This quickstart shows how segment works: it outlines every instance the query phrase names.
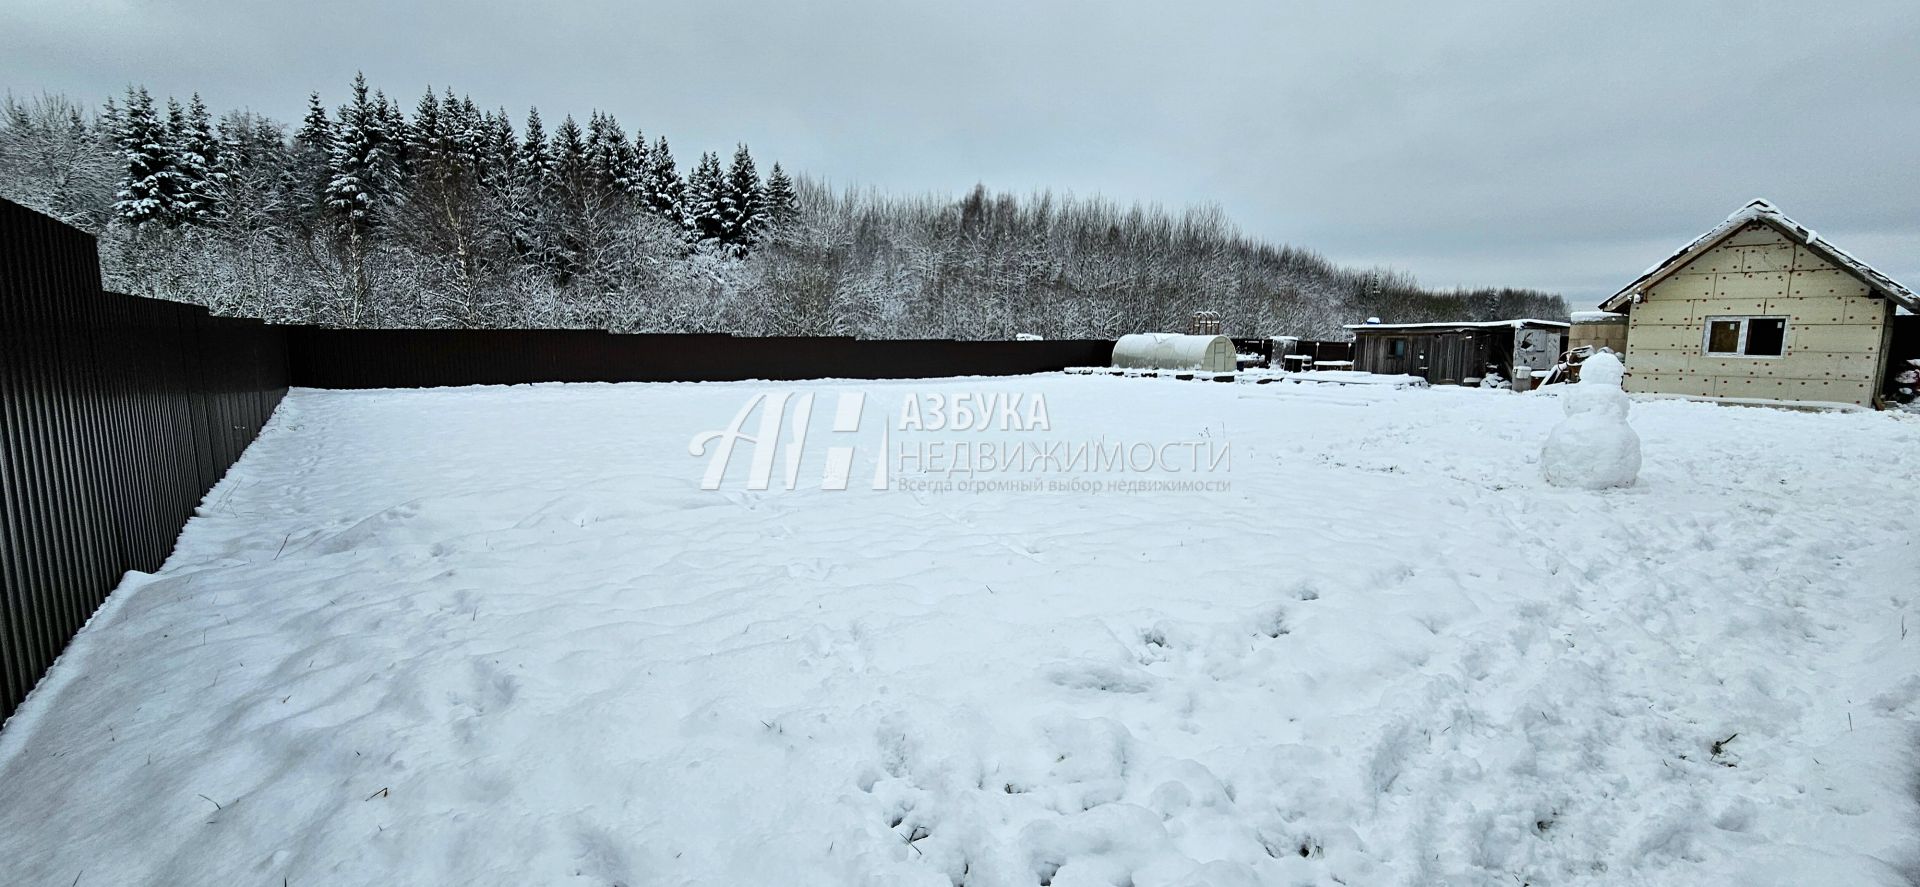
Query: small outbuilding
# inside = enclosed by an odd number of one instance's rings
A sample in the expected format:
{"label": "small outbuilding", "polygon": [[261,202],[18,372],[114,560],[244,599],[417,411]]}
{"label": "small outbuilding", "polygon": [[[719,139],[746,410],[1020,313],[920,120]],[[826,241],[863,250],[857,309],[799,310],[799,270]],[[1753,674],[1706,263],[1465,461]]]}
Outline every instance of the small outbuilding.
{"label": "small outbuilding", "polygon": [[1623,355],[1625,354],[1628,316],[1604,311],[1575,311],[1571,317],[1571,327],[1567,346],[1570,351],[1586,348],[1593,354],[1605,349]]}
{"label": "small outbuilding", "polygon": [[1185,335],[1165,333],[1142,333],[1122,336],[1115,344],[1113,359],[1115,367],[1133,369],[1182,370],[1222,373],[1233,373],[1237,368],[1237,354],[1232,340],[1222,335]]}
{"label": "small outbuilding", "polygon": [[1395,324],[1369,323],[1346,326],[1354,335],[1354,368],[1362,372],[1419,376],[1434,384],[1478,385],[1491,374],[1507,380],[1515,380],[1520,388],[1530,387],[1534,371],[1550,371],[1565,349],[1568,323],[1533,319],[1517,319],[1497,321]]}
{"label": "small outbuilding", "polygon": [[1626,313],[1626,390],[1712,398],[1823,402],[1874,406],[1902,367],[1901,341],[1895,339],[1896,320],[1911,320],[1904,312],[1920,312],[1920,299],[1910,290],[1791,219],[1767,201],[1756,199],[1640,276],[1599,306],[1605,311]]}

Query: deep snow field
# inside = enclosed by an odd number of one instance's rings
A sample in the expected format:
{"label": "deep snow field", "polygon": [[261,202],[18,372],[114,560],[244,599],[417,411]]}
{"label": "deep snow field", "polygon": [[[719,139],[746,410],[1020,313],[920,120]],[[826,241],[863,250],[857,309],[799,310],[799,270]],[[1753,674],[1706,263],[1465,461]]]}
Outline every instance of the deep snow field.
{"label": "deep snow field", "polygon": [[[296,391],[195,517],[163,571],[129,577],[0,736],[0,883],[11,885],[1213,885],[1864,885],[1901,883],[1920,853],[1913,794],[1920,673],[1920,421],[1882,413],[1807,413],[1657,400],[1633,406],[1646,460],[1635,488],[1595,493],[1546,486],[1537,455],[1561,408],[1552,394],[1053,376],[898,383],[579,385],[393,392]],[[881,425],[896,449],[912,441],[1200,442],[1232,451],[1218,472],[1103,476],[1207,481],[1212,488],[1144,491],[924,489],[909,476],[878,492],[868,482]],[[719,491],[699,488],[710,461],[688,452],[694,435],[726,427],[751,393],[817,392],[799,489],[748,490],[745,445]],[[1044,395],[1050,428],[1008,432],[900,431],[905,398],[965,393]],[[831,443],[854,445],[851,490],[819,489]],[[838,394],[866,394],[861,434],[830,433]]]}

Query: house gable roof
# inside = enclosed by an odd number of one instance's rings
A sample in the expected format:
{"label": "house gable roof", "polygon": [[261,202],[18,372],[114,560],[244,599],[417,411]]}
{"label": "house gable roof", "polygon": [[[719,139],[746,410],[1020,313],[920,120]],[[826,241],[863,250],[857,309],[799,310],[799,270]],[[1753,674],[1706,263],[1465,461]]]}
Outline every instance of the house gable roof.
{"label": "house gable roof", "polygon": [[1908,288],[1819,236],[1817,232],[1796,222],[1765,199],[1756,199],[1646,272],[1601,304],[1603,310],[1614,311],[1625,305],[1636,295],[1643,294],[1662,280],[1684,267],[1700,254],[1715,247],[1750,224],[1757,223],[1769,226],[1862,282],[1875,294],[1891,300],[1910,311],[1920,312],[1920,297]]}

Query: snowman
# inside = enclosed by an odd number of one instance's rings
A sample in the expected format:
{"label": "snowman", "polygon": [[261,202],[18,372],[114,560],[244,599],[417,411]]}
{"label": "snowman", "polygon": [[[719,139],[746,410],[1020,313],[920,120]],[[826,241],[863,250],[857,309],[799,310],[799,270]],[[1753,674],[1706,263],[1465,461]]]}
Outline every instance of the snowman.
{"label": "snowman", "polygon": [[1553,485],[1595,490],[1633,485],[1641,464],[1640,440],[1626,420],[1631,403],[1621,386],[1625,368],[1613,353],[1603,352],[1590,356],[1580,367],[1580,381],[1567,387],[1562,396],[1566,417],[1552,429],[1541,454],[1544,477]]}

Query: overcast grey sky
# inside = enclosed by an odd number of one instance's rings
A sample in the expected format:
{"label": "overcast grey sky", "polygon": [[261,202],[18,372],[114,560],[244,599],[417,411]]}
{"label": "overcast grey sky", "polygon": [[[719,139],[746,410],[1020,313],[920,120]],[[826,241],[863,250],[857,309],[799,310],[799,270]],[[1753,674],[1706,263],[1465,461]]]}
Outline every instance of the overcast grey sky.
{"label": "overcast grey sky", "polygon": [[1915,0],[1527,2],[1078,2],[1036,0],[773,2],[280,3],[269,0],[0,0],[0,86],[18,92],[49,90],[98,99],[137,81],[162,94],[200,91],[213,108],[247,107],[295,122],[311,89],[336,106],[356,69],[410,107],[427,85],[448,85],[521,118],[535,104],[549,121],[598,108],[673,142],[680,161],[745,140],[759,157],[837,183],[957,194],[977,182],[1018,192],[1041,187],[1177,206],[1217,202],[1248,234],[1315,249],[1344,264],[1390,264],[1433,286],[1517,285],[1560,291],[1584,308],[1754,196],[1764,196],[1885,272],[1920,286],[1920,3]]}

